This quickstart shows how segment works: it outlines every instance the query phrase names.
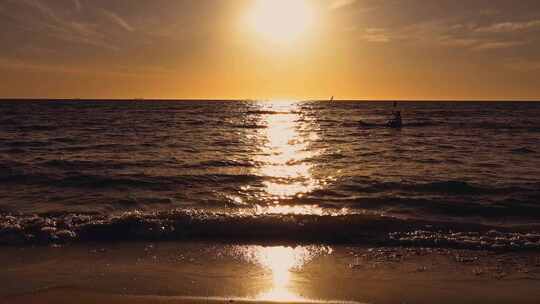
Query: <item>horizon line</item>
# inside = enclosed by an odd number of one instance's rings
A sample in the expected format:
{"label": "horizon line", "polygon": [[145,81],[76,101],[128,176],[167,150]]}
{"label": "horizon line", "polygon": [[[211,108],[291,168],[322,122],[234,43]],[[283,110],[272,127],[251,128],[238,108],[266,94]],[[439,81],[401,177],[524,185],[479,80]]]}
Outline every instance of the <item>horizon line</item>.
{"label": "horizon line", "polygon": [[368,99],[364,98],[360,99],[332,99],[308,98],[304,99],[294,98],[263,98],[259,99],[245,98],[166,98],[26,98],[28,97],[6,98],[0,97],[0,102],[11,101],[96,101],[100,102],[113,101],[130,101],[134,102],[141,101],[208,101],[217,102],[221,101],[232,102],[282,101],[313,102],[320,102],[324,101],[331,102],[540,102],[540,98],[502,98],[492,99],[486,98],[458,99],[383,99]]}

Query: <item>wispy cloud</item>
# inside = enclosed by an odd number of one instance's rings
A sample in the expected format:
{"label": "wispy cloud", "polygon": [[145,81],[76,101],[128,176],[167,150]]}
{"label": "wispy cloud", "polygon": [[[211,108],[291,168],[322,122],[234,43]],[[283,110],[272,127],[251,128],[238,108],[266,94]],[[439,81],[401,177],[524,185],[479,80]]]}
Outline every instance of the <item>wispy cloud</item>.
{"label": "wispy cloud", "polygon": [[540,60],[534,60],[514,59],[516,60],[511,60],[506,63],[505,66],[510,69],[512,70],[524,72],[530,72],[539,71],[540,69]]}
{"label": "wispy cloud", "polygon": [[[471,51],[485,51],[506,49],[519,47],[531,43],[531,40],[526,40],[519,37],[509,37],[506,35],[486,35],[484,31],[479,31],[479,26],[473,23],[468,23],[464,21],[461,23],[453,19],[415,23],[412,25],[400,28],[388,29],[385,35],[392,38],[392,40],[399,40],[405,42],[421,43],[425,45],[459,48]],[[517,27],[524,28],[522,25]]]}
{"label": "wispy cloud", "polygon": [[[26,12],[34,12],[34,16],[30,19],[28,15],[13,13],[8,16],[15,21],[16,26],[24,30],[45,35],[68,42],[73,43],[89,45],[110,50],[119,50],[107,37],[107,32],[102,30],[99,25],[81,21],[69,15],[67,11],[56,10],[39,0],[7,0],[12,5],[11,10],[13,12],[25,11]],[[130,25],[124,24],[123,26]]]}
{"label": "wispy cloud", "polygon": [[521,31],[529,30],[535,28],[540,28],[540,20],[533,20],[525,22],[505,22],[492,24],[488,26],[480,27],[475,30],[476,32],[491,33],[507,33]]}
{"label": "wispy cloud", "polygon": [[473,47],[474,50],[479,51],[489,50],[506,49],[526,44],[526,42],[522,41],[489,41],[487,42],[483,42],[478,44]]}
{"label": "wispy cloud", "polygon": [[500,10],[491,8],[486,8],[479,11],[480,15],[487,16],[493,16],[498,15],[502,12]]}
{"label": "wispy cloud", "polygon": [[441,36],[439,41],[437,42],[444,46],[452,47],[467,48],[471,48],[479,44],[481,42],[477,39],[473,38],[466,38],[447,36]]}
{"label": "wispy cloud", "polygon": [[73,5],[74,3],[75,8],[77,11],[81,11],[82,9],[82,5],[80,1],[81,0],[73,0]]}
{"label": "wispy cloud", "polygon": [[134,27],[132,26],[124,19],[117,14],[113,12],[105,10],[101,10],[102,14],[112,22],[125,30],[130,32],[134,31]]}
{"label": "wispy cloud", "polygon": [[26,62],[22,60],[14,58],[0,58],[0,68],[7,69],[25,70],[44,71],[56,72],[65,73],[80,73],[82,70],[75,69],[57,65],[42,64]]}
{"label": "wispy cloud", "polygon": [[390,42],[390,38],[386,30],[382,28],[367,28],[369,29],[365,29],[361,35],[361,39],[368,42],[379,43],[385,43]]}
{"label": "wispy cloud", "polygon": [[57,73],[78,74],[89,74],[108,75],[122,77],[132,77],[136,78],[143,77],[169,77],[175,72],[167,69],[153,67],[125,67],[119,66],[105,70],[87,66],[71,66],[54,64],[38,63],[22,60],[15,58],[0,58],[0,69],[8,69],[34,71]]}
{"label": "wispy cloud", "polygon": [[37,0],[20,0],[16,1],[10,1],[11,3],[18,2],[34,9],[35,9],[47,17],[53,19],[57,21],[60,21],[59,17],[56,14],[53,9],[52,9],[48,6]]}
{"label": "wispy cloud", "polygon": [[337,9],[343,8],[354,4],[358,1],[356,0],[333,0],[330,5],[330,9],[334,10]]}

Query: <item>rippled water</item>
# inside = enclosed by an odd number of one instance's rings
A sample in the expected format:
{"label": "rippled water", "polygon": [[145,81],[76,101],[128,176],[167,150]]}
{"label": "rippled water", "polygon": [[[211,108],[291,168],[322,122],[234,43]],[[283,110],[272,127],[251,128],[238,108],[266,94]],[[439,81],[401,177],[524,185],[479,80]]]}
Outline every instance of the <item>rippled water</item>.
{"label": "rippled water", "polygon": [[324,215],[383,214],[415,219],[506,224],[540,223],[540,103],[439,103],[421,102],[400,104],[406,126],[400,130],[382,127],[392,112],[392,104],[383,102],[299,102],[143,101],[121,102],[58,101],[42,102],[15,101],[0,103],[0,209],[5,214],[116,214],[128,211],[205,210],[227,213],[250,212],[254,214],[282,213]]}

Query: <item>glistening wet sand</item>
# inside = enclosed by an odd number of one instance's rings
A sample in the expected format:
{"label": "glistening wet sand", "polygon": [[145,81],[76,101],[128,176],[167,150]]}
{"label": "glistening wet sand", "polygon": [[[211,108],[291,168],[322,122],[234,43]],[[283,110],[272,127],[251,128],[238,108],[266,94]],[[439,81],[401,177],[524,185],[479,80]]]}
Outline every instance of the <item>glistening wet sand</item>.
{"label": "glistening wet sand", "polygon": [[0,274],[0,303],[133,303],[182,303],[233,302],[276,302],[297,303],[309,301],[330,302],[346,301],[365,303],[536,303],[540,295],[540,252],[511,253],[467,250],[408,248],[379,248],[311,245],[301,246],[232,245],[215,243],[141,243],[69,245],[64,247],[2,248],[0,255],[3,270]]}

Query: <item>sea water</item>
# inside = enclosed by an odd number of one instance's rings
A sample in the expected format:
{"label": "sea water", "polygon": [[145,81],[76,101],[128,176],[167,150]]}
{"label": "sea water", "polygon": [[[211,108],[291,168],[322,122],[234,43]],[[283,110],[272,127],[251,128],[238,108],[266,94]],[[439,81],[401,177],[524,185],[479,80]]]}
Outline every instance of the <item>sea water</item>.
{"label": "sea water", "polygon": [[[395,109],[391,102],[257,101],[64,101],[0,101],[0,239],[7,243],[110,238],[186,238],[201,237],[325,241],[396,240],[409,243],[416,237],[434,243],[438,238],[448,240],[458,229],[465,241],[477,237],[476,245],[508,237],[504,245],[538,246],[535,232],[540,221],[540,104],[521,102],[400,102]],[[394,110],[400,110],[405,121],[402,129],[385,128]],[[486,226],[494,236],[489,238]]]}

